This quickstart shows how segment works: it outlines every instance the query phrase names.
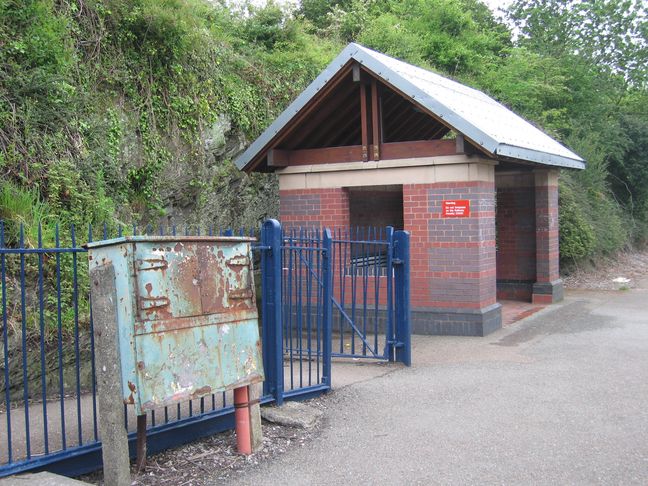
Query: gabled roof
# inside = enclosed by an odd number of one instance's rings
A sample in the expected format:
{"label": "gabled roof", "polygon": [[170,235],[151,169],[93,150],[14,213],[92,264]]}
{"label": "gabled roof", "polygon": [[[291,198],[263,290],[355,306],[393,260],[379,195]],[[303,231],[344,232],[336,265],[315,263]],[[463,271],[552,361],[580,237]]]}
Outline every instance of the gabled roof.
{"label": "gabled roof", "polygon": [[238,169],[246,169],[250,163],[271,147],[273,141],[330,80],[354,60],[377,78],[409,97],[412,102],[444,121],[450,127],[465,136],[486,152],[497,158],[516,159],[544,165],[582,169],[586,167],[584,160],[536,127],[484,93],[424,69],[400,61],[351,42],[326,68],[248,148],[236,161]]}

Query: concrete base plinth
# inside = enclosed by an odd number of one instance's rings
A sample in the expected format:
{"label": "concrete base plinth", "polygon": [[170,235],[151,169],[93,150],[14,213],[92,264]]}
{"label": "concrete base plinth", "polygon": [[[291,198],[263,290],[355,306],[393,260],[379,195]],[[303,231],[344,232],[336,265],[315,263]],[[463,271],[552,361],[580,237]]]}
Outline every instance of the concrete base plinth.
{"label": "concrete base plinth", "polygon": [[532,303],[536,304],[550,304],[562,301],[564,297],[564,288],[562,280],[559,279],[552,282],[538,282],[533,285]]}
{"label": "concrete base plinth", "polygon": [[411,311],[412,321],[412,334],[419,335],[441,335],[464,336],[486,336],[502,327],[501,305],[497,303],[481,309],[417,309]]}
{"label": "concrete base plinth", "polygon": [[497,300],[510,300],[531,301],[533,290],[534,281],[518,280],[497,280]]}

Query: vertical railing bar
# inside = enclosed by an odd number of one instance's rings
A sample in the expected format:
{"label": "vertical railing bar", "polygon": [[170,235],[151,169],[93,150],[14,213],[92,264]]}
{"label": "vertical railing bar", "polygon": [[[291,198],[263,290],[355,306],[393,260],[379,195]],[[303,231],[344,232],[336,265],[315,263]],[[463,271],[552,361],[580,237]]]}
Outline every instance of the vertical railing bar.
{"label": "vertical railing bar", "polygon": [[378,342],[378,329],[380,294],[380,272],[383,249],[383,245],[378,243],[381,239],[382,228],[374,228],[374,235],[376,242],[374,254],[375,254],[374,267],[374,353],[377,355],[379,351]]}
{"label": "vertical railing bar", "polygon": [[[74,324],[75,355],[76,379],[77,424],[78,430],[78,446],[83,444],[81,396],[81,382],[80,369],[81,363],[79,341],[79,321],[78,314],[79,310],[78,301],[78,284],[77,261],[77,253],[72,251],[73,288],[73,292],[72,296],[73,302]],[[70,228],[71,247],[76,248],[76,241],[75,226],[73,223]]]}
{"label": "vertical railing bar", "polygon": [[[351,319],[354,324],[356,323],[356,313],[357,291],[357,268],[356,259],[354,258],[354,237],[357,242],[359,230],[356,226],[355,236],[351,235],[351,273],[352,277],[351,283],[352,287],[351,290],[352,294],[351,301]],[[351,354],[355,354],[355,331],[350,326],[351,344]],[[355,245],[357,248],[357,243]]]}
{"label": "vertical railing bar", "polygon": [[[367,356],[367,347],[366,343],[367,329],[367,304],[368,274],[366,262],[368,258],[369,247],[367,243],[362,243],[361,252],[363,256],[362,275],[363,312],[363,337],[362,352],[363,356]],[[362,241],[369,241],[369,228],[365,227],[363,230]]]}
{"label": "vertical railing bar", "polygon": [[[58,251],[55,258],[56,264],[56,281],[57,303],[57,328],[58,350],[59,382],[61,425],[62,450],[67,449],[66,440],[65,417],[65,404],[64,400],[65,394],[63,376],[63,331],[62,327],[61,294],[61,279],[60,254]],[[55,229],[55,247],[60,248],[60,239],[59,226],[57,222]],[[106,229],[104,223],[104,239]]]}
{"label": "vertical railing bar", "polygon": [[13,462],[12,434],[11,425],[11,404],[9,372],[9,358],[8,335],[8,331],[6,279],[6,256],[1,250],[5,248],[5,225],[4,221],[0,221],[0,267],[1,291],[3,334],[4,363],[5,393],[5,401],[7,429],[7,449],[8,463]]}
{"label": "vertical railing bar", "polygon": [[[26,455],[27,459],[31,459],[31,453],[29,411],[29,391],[27,369],[27,331],[26,296],[25,253],[20,252],[20,274],[21,296],[21,324],[22,334],[21,338],[22,346],[23,385],[23,392],[26,440]],[[25,249],[24,242],[24,226],[21,222],[20,227],[20,237],[19,244],[21,249]]]}
{"label": "vertical railing bar", "polygon": [[[346,291],[346,272],[347,250],[347,242],[342,240],[347,238],[343,234],[343,229],[340,227],[340,266],[339,276],[340,280],[340,306],[342,311],[345,311]],[[340,311],[339,327],[340,337],[340,353],[344,353],[344,319]]]}
{"label": "vertical railing bar", "polygon": [[[89,328],[90,336],[91,360],[91,365],[92,375],[91,379],[92,393],[93,421],[93,426],[94,440],[98,442],[98,425],[97,410],[96,383],[95,379],[96,375],[95,373],[96,369],[95,354],[94,327],[92,310],[92,306],[90,306],[90,330]],[[93,238],[92,225],[88,224],[88,242],[92,242]],[[121,237],[122,228],[119,226],[118,232]]]}
{"label": "vertical railing bar", "polygon": [[[282,355],[286,352],[288,335],[286,325],[285,327],[285,322],[287,314],[286,310],[287,308],[286,300],[287,292],[287,276],[284,271],[282,263],[281,294],[281,304],[282,308],[281,313],[282,318],[280,323],[276,325],[282,327]],[[284,240],[285,236],[283,228],[281,230],[281,261],[286,262],[286,253]]]}
{"label": "vertical railing bar", "polygon": [[[292,237],[289,237],[288,242],[289,261],[288,268],[288,290],[287,294],[289,311],[288,312],[288,317],[287,321],[288,325],[289,345],[290,378],[291,388],[289,389],[294,390],[293,350],[293,346],[292,325],[293,321],[292,310],[293,295],[292,288],[292,275],[294,270],[293,259],[293,241]],[[292,236],[292,229],[291,234]]]}
{"label": "vertical railing bar", "polygon": [[[307,301],[307,312],[306,316],[307,326],[307,345],[308,367],[308,386],[312,385],[312,347],[311,343],[312,337],[312,325],[311,321],[312,305],[312,297],[313,269],[312,265],[313,261],[313,251],[309,251],[307,254],[307,275],[306,287]],[[313,242],[313,237],[311,234],[310,239],[310,246],[314,246],[317,244]]]}
{"label": "vertical railing bar", "polygon": [[[303,305],[303,267],[302,263],[303,257],[303,251],[299,249],[296,256],[296,260],[298,271],[296,280],[297,300],[296,305],[297,309],[297,313],[296,317],[299,361],[299,387],[303,388],[303,351],[302,347]],[[299,236],[301,241],[298,244],[299,246],[304,245],[303,238],[303,229],[300,229]]]}
{"label": "vertical railing bar", "polygon": [[[316,280],[315,284],[317,288],[317,303],[315,324],[316,328],[316,376],[317,384],[320,384],[321,380],[320,369],[320,362],[322,358],[320,355],[321,351],[321,336],[320,321],[322,313],[322,300],[323,285],[321,285]],[[321,259],[320,236],[318,229],[315,234],[315,238],[317,239],[318,250],[316,253],[316,268],[318,276],[321,280],[322,276],[321,269]]]}
{"label": "vertical railing bar", "polygon": [[[45,345],[45,329],[44,288],[43,268],[44,262],[43,252],[39,252],[38,257],[38,288],[39,310],[40,346],[41,376],[42,413],[43,417],[43,435],[44,449],[45,455],[49,453],[48,427],[47,400],[46,362]],[[38,223],[38,248],[43,249],[42,230],[42,222]]]}

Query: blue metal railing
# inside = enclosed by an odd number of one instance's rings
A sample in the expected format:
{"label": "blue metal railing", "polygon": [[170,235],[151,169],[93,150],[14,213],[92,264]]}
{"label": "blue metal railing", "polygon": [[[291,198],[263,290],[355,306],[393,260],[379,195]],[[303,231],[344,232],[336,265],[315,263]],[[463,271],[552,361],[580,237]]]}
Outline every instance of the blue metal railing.
{"label": "blue metal railing", "polygon": [[[87,266],[75,227],[64,233],[57,227],[38,227],[35,236],[21,225],[9,229],[0,221],[0,285],[2,308],[2,343],[4,403],[0,403],[0,476],[39,468],[70,475],[94,470],[102,464],[98,434],[93,325],[89,299]],[[261,227],[259,244],[253,246],[261,267],[261,314],[264,368],[266,376],[262,401],[280,404],[286,399],[308,398],[331,388],[331,356],[359,356],[406,361],[405,329],[398,321],[408,314],[408,306],[397,303],[409,301],[408,293],[397,286],[406,276],[392,265],[398,246],[392,230],[326,230],[304,229],[283,231],[277,221],[268,220]],[[220,393],[151,412],[148,421],[149,453],[234,427],[231,395]],[[112,228],[104,225],[97,230],[89,226],[86,241],[129,234],[190,235],[257,235],[257,230],[234,231],[209,228],[133,226]],[[126,425],[134,454],[134,417],[126,409]],[[392,307],[392,292],[396,297],[396,305]],[[393,318],[398,320],[392,332]]]}

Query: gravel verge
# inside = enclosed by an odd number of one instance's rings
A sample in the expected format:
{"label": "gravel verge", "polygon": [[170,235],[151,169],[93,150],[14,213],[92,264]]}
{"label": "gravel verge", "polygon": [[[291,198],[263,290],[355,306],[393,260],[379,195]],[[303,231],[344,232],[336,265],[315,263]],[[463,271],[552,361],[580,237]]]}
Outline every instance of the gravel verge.
{"label": "gravel verge", "polygon": [[[166,485],[181,486],[196,486],[211,485],[235,478],[240,472],[263,463],[294,448],[298,448],[319,435],[322,427],[321,422],[309,429],[282,425],[263,421],[263,445],[259,451],[247,457],[237,453],[235,431],[227,431],[175,448],[148,457],[146,469],[139,474],[131,469],[132,486]],[[77,479],[93,484],[104,485],[102,470],[92,474],[83,476]],[[322,410],[326,409],[325,396],[304,402],[312,407]]]}

